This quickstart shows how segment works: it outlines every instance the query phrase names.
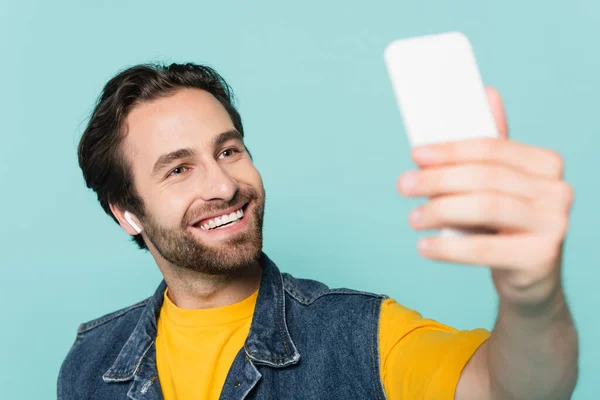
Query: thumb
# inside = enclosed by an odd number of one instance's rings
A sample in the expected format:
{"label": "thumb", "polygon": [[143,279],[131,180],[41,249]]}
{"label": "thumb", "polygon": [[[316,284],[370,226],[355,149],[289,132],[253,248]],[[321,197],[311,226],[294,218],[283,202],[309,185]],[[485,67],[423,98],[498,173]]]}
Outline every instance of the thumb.
{"label": "thumb", "polygon": [[496,125],[498,132],[500,137],[504,139],[508,139],[508,126],[505,112],[503,104],[502,99],[499,93],[495,88],[491,87],[486,87],[486,93],[487,97]]}

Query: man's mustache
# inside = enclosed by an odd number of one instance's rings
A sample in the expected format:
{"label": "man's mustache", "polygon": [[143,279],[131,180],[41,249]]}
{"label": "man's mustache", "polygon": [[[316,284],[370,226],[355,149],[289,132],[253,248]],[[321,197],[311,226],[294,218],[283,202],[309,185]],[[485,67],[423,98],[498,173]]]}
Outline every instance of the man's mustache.
{"label": "man's mustache", "polygon": [[246,204],[258,198],[258,192],[252,188],[245,188],[245,189],[237,191],[232,199],[227,201],[219,200],[215,200],[208,203],[187,213],[184,219],[184,227],[188,226],[190,222],[209,214],[216,214],[238,204]]}

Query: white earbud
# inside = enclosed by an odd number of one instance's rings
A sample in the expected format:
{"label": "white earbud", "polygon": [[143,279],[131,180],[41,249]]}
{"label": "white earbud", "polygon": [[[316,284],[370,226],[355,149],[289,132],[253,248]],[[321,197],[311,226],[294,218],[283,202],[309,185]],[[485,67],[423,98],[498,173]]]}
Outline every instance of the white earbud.
{"label": "white earbud", "polygon": [[125,219],[138,234],[141,233],[142,229],[135,223],[131,217],[130,213],[127,211],[125,211],[124,215]]}

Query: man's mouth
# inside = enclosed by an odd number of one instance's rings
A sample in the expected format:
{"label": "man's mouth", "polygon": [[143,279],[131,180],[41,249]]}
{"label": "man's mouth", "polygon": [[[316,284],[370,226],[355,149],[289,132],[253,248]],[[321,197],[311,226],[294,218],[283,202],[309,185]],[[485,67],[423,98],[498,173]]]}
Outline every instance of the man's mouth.
{"label": "man's mouth", "polygon": [[202,230],[216,230],[225,228],[239,223],[244,216],[244,211],[248,204],[245,205],[237,207],[236,209],[230,210],[226,210],[226,212],[220,215],[208,218],[203,219],[193,224],[193,226]]}

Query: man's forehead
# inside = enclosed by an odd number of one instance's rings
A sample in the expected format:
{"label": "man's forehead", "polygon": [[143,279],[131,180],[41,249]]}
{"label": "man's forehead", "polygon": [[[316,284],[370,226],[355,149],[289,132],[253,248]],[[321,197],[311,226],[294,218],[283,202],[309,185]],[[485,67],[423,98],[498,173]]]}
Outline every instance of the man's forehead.
{"label": "man's forehead", "polygon": [[214,142],[214,138],[223,132],[233,129],[233,124],[225,108],[208,92],[195,89],[183,89],[170,96],[161,98],[135,106],[129,114],[126,121],[127,129],[125,140],[126,146],[139,155],[143,153],[161,153],[183,147],[201,147],[208,146]]}

